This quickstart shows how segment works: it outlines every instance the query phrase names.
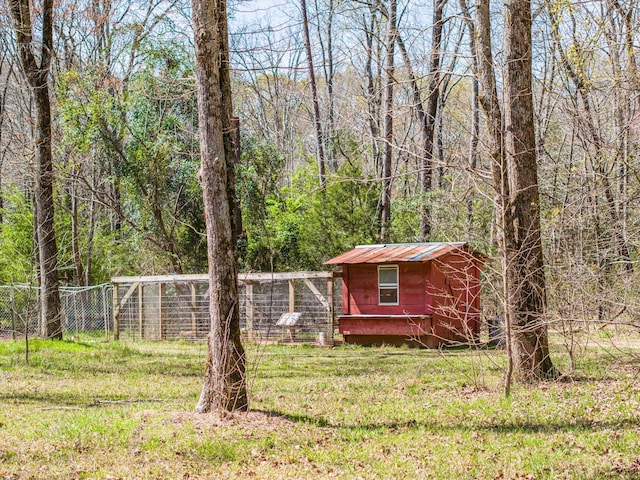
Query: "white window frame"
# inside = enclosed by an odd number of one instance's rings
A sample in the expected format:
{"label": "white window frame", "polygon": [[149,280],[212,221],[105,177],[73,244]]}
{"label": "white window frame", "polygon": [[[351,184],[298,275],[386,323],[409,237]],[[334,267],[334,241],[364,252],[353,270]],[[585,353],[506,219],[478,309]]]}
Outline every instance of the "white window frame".
{"label": "white window frame", "polygon": [[[379,265],[377,270],[378,276],[378,304],[390,306],[395,305],[399,305],[400,294],[399,289],[399,270],[398,265]],[[396,274],[396,283],[380,283],[380,274],[381,270],[395,270]],[[393,289],[396,288],[396,302],[382,302],[380,297],[381,289]]]}

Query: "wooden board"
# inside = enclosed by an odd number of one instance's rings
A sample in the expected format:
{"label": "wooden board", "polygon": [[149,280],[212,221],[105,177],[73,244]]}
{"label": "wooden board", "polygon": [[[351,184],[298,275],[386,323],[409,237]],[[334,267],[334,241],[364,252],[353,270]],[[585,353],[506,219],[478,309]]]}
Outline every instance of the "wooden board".
{"label": "wooden board", "polygon": [[[304,279],[334,278],[334,272],[275,272],[273,273],[238,273],[238,281],[240,284],[249,282],[258,283],[268,283],[274,281]],[[129,284],[137,282],[146,283],[180,283],[203,282],[208,282],[208,274],[184,274],[182,275],[135,276],[122,276],[112,277],[111,282],[115,284]]]}
{"label": "wooden board", "polygon": [[372,315],[351,315],[339,317],[339,330],[342,335],[387,335],[410,336],[418,336],[430,334],[433,332],[431,316],[394,316]]}

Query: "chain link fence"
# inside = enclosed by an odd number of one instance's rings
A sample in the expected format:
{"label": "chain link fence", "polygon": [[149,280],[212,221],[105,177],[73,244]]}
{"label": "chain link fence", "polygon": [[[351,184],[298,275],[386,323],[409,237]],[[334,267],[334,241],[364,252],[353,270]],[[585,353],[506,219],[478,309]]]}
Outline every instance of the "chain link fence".
{"label": "chain link fence", "polygon": [[[241,274],[239,281],[239,302],[241,330],[246,340],[260,342],[267,341],[333,343],[335,325],[334,314],[341,304],[341,281],[328,272],[296,272],[292,273],[256,274]],[[119,277],[112,279],[114,286],[115,316],[114,332],[117,338],[126,338],[134,340],[146,340],[183,339],[193,341],[205,340],[210,328],[208,280],[206,275],[172,275],[152,277]]]}
{"label": "chain link fence", "polygon": [[[112,331],[112,284],[103,284],[98,286],[82,287],[60,287],[61,307],[61,319],[63,335],[82,335],[108,339]],[[17,339],[25,336],[36,337],[42,334],[39,303],[40,297],[40,288],[30,285],[16,284],[14,285],[0,286],[0,339]]]}

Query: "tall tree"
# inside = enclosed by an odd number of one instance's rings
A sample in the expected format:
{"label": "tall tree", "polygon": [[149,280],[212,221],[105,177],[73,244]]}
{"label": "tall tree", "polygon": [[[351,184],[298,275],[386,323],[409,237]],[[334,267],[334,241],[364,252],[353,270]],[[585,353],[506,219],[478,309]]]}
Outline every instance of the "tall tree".
{"label": "tall tree", "polygon": [[4,80],[4,84],[0,88],[1,91],[0,96],[0,229],[2,228],[3,218],[4,201],[2,193],[3,181],[3,171],[2,169],[7,149],[2,142],[5,120],[7,116],[6,109],[8,89],[11,82],[11,74],[14,68],[14,64],[13,57],[10,53],[3,38],[0,38],[0,76],[3,72],[7,72]]}
{"label": "tall tree", "polygon": [[396,16],[397,6],[396,0],[389,0],[387,33],[386,38],[386,44],[385,87],[385,95],[384,104],[385,108],[384,121],[384,151],[382,171],[381,213],[380,220],[381,227],[380,234],[381,241],[385,242],[389,239],[391,224],[391,201],[392,179],[393,133],[393,127],[394,113],[393,109],[394,99],[395,69],[394,61],[397,32],[397,20]]}
{"label": "tall tree", "polygon": [[240,340],[239,309],[237,282],[237,264],[236,227],[234,223],[235,194],[234,155],[234,130],[232,120],[232,111],[226,0],[193,0],[193,17],[195,44],[195,67],[197,91],[201,157],[200,178],[203,190],[208,246],[209,278],[209,293],[211,328],[208,338],[208,348],[204,386],[196,408],[196,412],[246,410],[248,406],[245,376],[245,353]]}
{"label": "tall tree", "polygon": [[504,54],[505,156],[509,182],[509,192],[506,208],[509,212],[504,227],[506,258],[507,306],[511,332],[511,353],[517,373],[522,380],[529,381],[557,376],[557,372],[549,355],[547,325],[545,321],[545,278],[540,229],[540,213],[532,87],[532,64],[531,9],[530,0],[504,0]]}
{"label": "tall tree", "polygon": [[[315,9],[318,15],[322,10],[326,10],[326,17],[316,22],[319,43],[322,56],[322,62],[327,91],[327,128],[328,132],[324,135],[326,146],[327,167],[332,172],[336,172],[338,168],[337,153],[338,148],[336,134],[335,90],[334,85],[336,70],[334,55],[334,26],[336,14],[336,9],[335,0],[328,0],[327,4],[322,6],[318,6],[318,0],[315,0]],[[323,39],[323,26],[326,30],[325,39]]]}
{"label": "tall tree", "polygon": [[513,365],[511,350],[511,339],[509,295],[507,268],[510,262],[505,245],[507,238],[513,238],[513,234],[507,234],[506,229],[513,225],[509,218],[510,210],[505,208],[509,195],[509,186],[504,148],[503,116],[497,91],[492,51],[490,12],[490,0],[478,0],[476,4],[475,21],[476,49],[478,85],[478,100],[486,118],[487,135],[485,142],[489,154],[492,175],[494,203],[494,216],[497,233],[496,237],[498,250],[502,265],[504,312],[506,320],[507,354],[509,360],[505,386],[506,394],[510,393]]}
{"label": "tall tree", "polygon": [[369,16],[363,15],[361,26],[365,36],[365,57],[364,74],[366,79],[365,96],[367,107],[367,123],[371,140],[371,154],[375,171],[381,176],[382,174],[382,152],[380,146],[380,132],[381,88],[379,88],[381,77],[381,71],[378,67],[376,74],[373,69],[381,63],[376,60],[378,60],[380,49],[380,41],[381,35],[379,35],[380,23],[377,14],[377,9],[374,5],[370,5],[368,9]]}
{"label": "tall tree", "polygon": [[[53,0],[43,0],[41,7],[42,19],[33,22],[29,0],[9,0],[10,8],[19,52],[20,62],[32,96],[35,116],[36,204],[36,228],[39,257],[42,294],[41,305],[42,335],[47,338],[62,339],[59,287],[57,267],[57,247],[54,225],[53,166],[51,130],[51,110],[48,79],[53,51]],[[39,41],[34,39],[33,24],[41,25],[42,37]],[[40,45],[40,54],[38,59],[35,53]]]}
{"label": "tall tree", "polygon": [[422,241],[428,241],[431,234],[432,224],[430,207],[426,197],[432,188],[432,179],[434,151],[434,137],[440,87],[440,67],[444,8],[448,0],[433,0],[433,27],[431,43],[429,70],[429,92],[422,130],[423,134],[423,153],[421,173],[421,192],[423,197],[421,206],[420,225],[420,237]]}
{"label": "tall tree", "polygon": [[[479,82],[478,75],[478,62],[476,34],[476,27],[468,7],[466,0],[459,0],[459,3],[465,25],[467,29],[469,37],[469,45],[472,62],[472,72],[473,76],[472,83],[472,95],[471,132],[469,146],[469,167],[472,173],[477,169],[480,126]],[[468,222],[467,235],[469,239],[473,229],[473,220],[474,216],[473,205],[473,196],[469,195],[467,202],[467,216]]]}
{"label": "tall tree", "polygon": [[303,28],[305,48],[309,73],[309,83],[311,91],[313,108],[313,118],[316,136],[317,148],[317,160],[319,172],[319,178],[320,186],[323,190],[326,186],[326,176],[325,172],[326,166],[324,142],[324,136],[321,123],[320,112],[314,66],[311,45],[306,0],[301,0],[301,4]]}

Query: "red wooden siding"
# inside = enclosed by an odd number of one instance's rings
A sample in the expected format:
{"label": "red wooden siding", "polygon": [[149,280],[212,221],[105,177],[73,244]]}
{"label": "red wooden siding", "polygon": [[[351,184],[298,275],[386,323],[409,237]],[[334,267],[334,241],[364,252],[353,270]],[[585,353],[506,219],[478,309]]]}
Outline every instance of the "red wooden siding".
{"label": "red wooden siding", "polygon": [[464,255],[453,253],[431,263],[431,272],[428,289],[432,297],[433,314],[435,329],[435,335],[446,340],[468,341],[479,334],[480,296],[480,269],[478,263],[471,257]]}
{"label": "red wooden siding", "polygon": [[431,304],[425,280],[425,264],[419,263],[404,263],[399,265],[399,305],[379,305],[378,290],[378,270],[376,264],[350,265],[343,265],[343,314],[353,314],[423,315],[431,313]]}
{"label": "red wooden siding", "polygon": [[350,265],[348,268],[349,272],[348,289],[349,314],[361,314],[380,313],[377,309],[378,304],[377,291],[377,265]]}
{"label": "red wooden siding", "polygon": [[343,335],[380,335],[391,336],[398,335],[415,337],[430,334],[432,331],[431,316],[408,316],[360,315],[354,317],[346,316],[342,317],[340,323],[340,330]]}
{"label": "red wooden siding", "polygon": [[350,305],[349,282],[349,270],[348,265],[344,265],[342,273],[342,308],[343,314],[350,314],[351,310],[350,309]]}

